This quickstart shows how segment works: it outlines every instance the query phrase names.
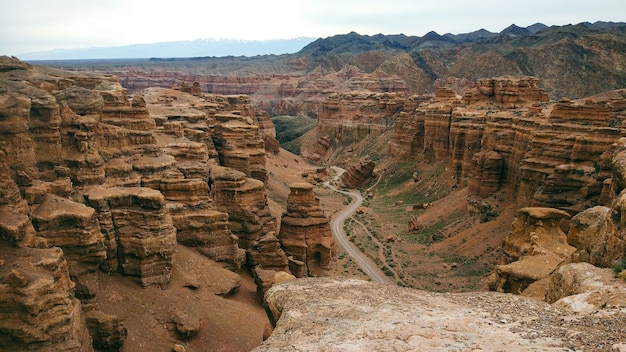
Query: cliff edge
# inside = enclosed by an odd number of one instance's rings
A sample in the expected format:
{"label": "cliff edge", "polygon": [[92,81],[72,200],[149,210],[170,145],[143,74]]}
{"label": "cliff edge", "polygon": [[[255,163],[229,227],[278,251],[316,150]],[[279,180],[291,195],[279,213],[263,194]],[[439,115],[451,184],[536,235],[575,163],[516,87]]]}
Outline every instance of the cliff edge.
{"label": "cliff edge", "polygon": [[491,292],[451,293],[435,293],[353,279],[323,278],[310,278],[290,281],[272,287],[265,296],[268,312],[277,323],[272,335],[253,352],[272,351],[446,351],[454,350],[497,351],[539,350],[544,351],[582,350],[624,350],[624,308],[606,308],[587,315],[573,315],[558,306],[520,296]]}

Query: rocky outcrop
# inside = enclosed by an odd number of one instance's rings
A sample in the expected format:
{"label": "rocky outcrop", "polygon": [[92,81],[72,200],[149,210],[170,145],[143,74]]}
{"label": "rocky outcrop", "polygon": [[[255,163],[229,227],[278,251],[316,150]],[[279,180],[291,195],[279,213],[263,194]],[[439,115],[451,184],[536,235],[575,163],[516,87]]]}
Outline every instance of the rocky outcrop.
{"label": "rocky outcrop", "polygon": [[619,348],[624,335],[620,328],[623,315],[618,309],[605,310],[615,315],[593,314],[575,315],[550,304],[525,297],[489,292],[455,293],[434,293],[352,279],[324,278],[310,278],[291,281],[273,286],[265,296],[266,305],[275,327],[271,336],[254,352],[269,351],[372,350],[416,351],[447,351],[451,348],[462,350],[531,350],[554,351],[566,349],[593,350],[601,347]]}
{"label": "rocky outcrop", "polygon": [[183,207],[174,208],[169,207],[173,223],[177,231],[177,242],[195,248],[201,253],[219,262],[222,262],[234,270],[239,269],[245,261],[245,250],[239,247],[239,239],[230,229],[231,224],[227,213],[211,209],[199,209],[189,212]]}
{"label": "rocky outcrop", "polygon": [[495,276],[489,287],[494,290],[519,294],[534,282],[548,276],[563,263],[568,261],[575,248],[568,245],[566,236],[560,227],[560,220],[570,218],[568,213],[557,209],[547,208],[523,208],[517,211],[517,218],[513,223],[511,232],[505,239],[503,246],[505,263],[496,267]]}
{"label": "rocky outcrop", "polygon": [[319,199],[314,196],[312,184],[307,183],[290,184],[290,194],[287,200],[287,211],[282,215],[279,237],[281,245],[289,259],[289,268],[292,274],[298,277],[311,276],[309,277],[327,276],[331,275],[336,264],[336,247],[328,219],[321,208]]}
{"label": "rocky outcrop", "polygon": [[549,96],[542,88],[538,87],[539,80],[535,77],[521,77],[503,76],[499,77],[486,79],[481,79],[477,81],[475,87],[465,90],[464,100],[469,103],[473,103],[488,100],[490,100],[501,106],[508,108],[515,108],[530,102],[546,102],[550,100]]}
{"label": "rocky outcrop", "polygon": [[623,94],[612,94],[576,102],[565,99],[555,103],[549,103],[547,94],[539,88],[537,79],[530,77],[498,77],[480,81],[475,88],[467,89],[463,98],[459,99],[450,90],[440,89],[434,99],[413,111],[406,110],[399,114],[389,152],[395,159],[414,158],[428,161],[450,160],[458,185],[470,187],[470,196],[474,201],[484,199],[504,187],[514,187],[519,207],[530,206],[554,207],[575,212],[581,211],[599,199],[606,179],[611,178],[610,155],[611,145],[619,139],[622,133],[621,122],[624,118]]}
{"label": "rocky outcrop", "polygon": [[11,248],[4,244],[0,244],[0,344],[4,350],[61,351],[93,351],[92,340],[85,324],[80,301],[74,297],[74,284],[70,279],[68,265],[60,248],[43,249],[25,248]]}
{"label": "rocky outcrop", "polygon": [[[107,251],[107,257],[104,270],[111,271],[119,271],[127,275],[136,277],[142,286],[167,284],[171,278],[172,258],[175,252],[176,236],[176,231],[166,207],[163,195],[158,191],[143,187],[119,187],[115,188],[100,188],[92,190],[85,194],[87,204],[94,208],[98,213],[101,232],[105,235],[105,240]],[[139,223],[142,231],[137,231]]]}
{"label": "rocky outcrop", "polygon": [[85,321],[90,333],[93,338],[93,345],[96,349],[105,350],[120,350],[122,347],[128,335],[128,332],[122,321],[119,317],[105,313],[98,309],[89,309],[85,311]]}
{"label": "rocky outcrop", "polygon": [[625,247],[624,239],[613,220],[610,208],[602,206],[597,206],[586,210],[574,216],[570,222],[570,227],[567,237],[567,242],[576,249],[572,256],[572,261],[577,262],[586,262],[599,267],[613,267],[614,261],[623,256]]}
{"label": "rocky outcrop", "polygon": [[626,189],[626,184],[624,177],[626,170],[624,161],[626,156],[626,139],[622,138],[616,144],[611,163],[613,171],[610,179],[612,187],[609,198],[613,200],[610,207],[598,206],[584,210],[572,218],[567,238],[568,243],[577,248],[572,257],[573,262],[587,262],[596,266],[607,268],[613,267],[616,260],[624,257],[626,249],[626,239],[624,235],[626,204],[624,189]]}
{"label": "rocky outcrop", "polygon": [[257,291],[262,298],[265,294],[273,285],[292,280],[296,279],[296,277],[288,272],[282,271],[270,270],[264,269],[260,266],[254,267],[254,276],[255,282],[257,286]]}
{"label": "rocky outcrop", "polygon": [[259,128],[259,132],[264,142],[266,152],[271,153],[275,155],[279,153],[280,149],[280,145],[276,137],[276,129],[269,115],[266,111],[258,111],[255,115],[255,122]]}
{"label": "rocky outcrop", "polygon": [[259,180],[248,177],[242,172],[219,166],[212,166],[210,175],[210,179],[215,206],[219,210],[229,214],[230,229],[238,238],[239,247],[247,250],[247,262],[252,267],[260,265],[265,269],[271,269],[287,271],[287,259],[276,236],[276,225],[275,218],[271,215],[264,190],[264,184]]}
{"label": "rocky outcrop", "polygon": [[265,146],[258,130],[258,126],[254,125],[251,117],[231,113],[229,114],[219,114],[215,115],[216,120],[215,133],[213,138],[216,149],[219,155],[220,165],[244,172],[248,176],[259,180],[263,182],[267,179],[267,172],[265,168]]}
{"label": "rocky outcrop", "polygon": [[61,248],[69,264],[71,273],[77,275],[82,273],[96,270],[99,264],[106,259],[106,249],[104,243],[104,237],[101,232],[96,211],[94,209],[68,199],[49,194],[44,197],[44,201],[32,210],[31,215],[33,226],[39,237],[44,238],[48,246]]}
{"label": "rocky outcrop", "polygon": [[317,134],[320,138],[316,143],[322,144],[302,144],[302,155],[310,160],[318,161],[325,157],[330,146],[337,147],[348,146],[367,138],[375,138],[392,129],[396,118],[401,111],[414,108],[414,100],[407,100],[404,94],[394,93],[376,93],[366,90],[362,90],[330,95],[324,102],[322,110],[318,115]]}
{"label": "rocky outcrop", "polygon": [[[232,269],[239,269],[246,259],[246,251],[239,247],[240,239],[248,250],[249,263],[277,270],[287,270],[287,260],[276,236],[276,221],[270,214],[262,180],[266,179],[264,143],[257,125],[262,125],[269,137],[272,124],[257,122],[249,98],[242,96],[222,96],[201,94],[195,85],[189,93],[168,89],[148,89],[130,98],[115,77],[75,73],[24,64],[13,58],[0,57],[0,177],[0,238],[3,246],[14,246],[6,253],[33,248],[57,248],[68,278],[67,289],[59,286],[57,291],[69,299],[49,298],[50,292],[34,291],[25,304],[40,308],[58,300],[50,310],[58,321],[49,324],[41,320],[42,328],[54,335],[59,328],[64,332],[49,338],[31,329],[36,338],[30,338],[20,324],[12,324],[16,330],[5,330],[31,340],[22,343],[33,349],[58,343],[61,350],[91,350],[91,335],[96,349],[120,349],[128,333],[121,318],[99,309],[101,284],[97,270],[131,276],[143,287],[155,285],[165,287],[170,282],[177,242],[190,246]],[[236,174],[235,179],[244,178],[242,183],[224,187],[224,182],[209,177],[211,166],[219,167],[220,160],[243,170],[224,169]],[[13,267],[35,265],[28,254]],[[10,317],[16,322],[20,319],[31,324],[36,311],[26,317]],[[22,313],[30,309],[11,306],[14,311]],[[20,284],[26,285],[29,281],[18,273]],[[37,285],[53,291],[49,285],[47,280]],[[76,337],[84,332],[88,340]],[[231,190],[232,198],[224,197]]]}
{"label": "rocky outcrop", "polygon": [[358,189],[364,186],[376,178],[376,175],[374,171],[375,167],[375,163],[372,161],[368,161],[366,162],[362,162],[357,165],[353,165],[347,168],[345,172],[343,172],[341,176],[341,180],[346,187],[353,189]]}
{"label": "rocky outcrop", "polygon": [[463,169],[470,169],[467,176],[469,193],[474,195],[479,198],[484,198],[497,192],[502,183],[501,179],[503,172],[504,162],[502,157],[498,152],[491,150],[487,151],[482,151],[473,155],[472,160],[472,164],[470,168],[466,167]]}
{"label": "rocky outcrop", "polygon": [[614,277],[612,270],[608,269],[602,269],[588,263],[573,263],[562,266],[554,272],[547,287],[545,300],[550,303],[563,307],[577,313],[591,313],[600,309],[607,308],[622,308],[626,306],[626,285],[623,280]]}

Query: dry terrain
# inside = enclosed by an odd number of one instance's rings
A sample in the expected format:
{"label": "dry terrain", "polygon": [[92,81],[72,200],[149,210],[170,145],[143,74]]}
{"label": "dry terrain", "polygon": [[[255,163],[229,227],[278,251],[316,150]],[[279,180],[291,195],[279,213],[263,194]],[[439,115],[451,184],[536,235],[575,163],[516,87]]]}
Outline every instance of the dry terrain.
{"label": "dry terrain", "polygon": [[[179,245],[175,256],[172,279],[164,290],[155,286],[142,289],[130,278],[116,274],[110,275],[99,272],[100,288],[98,303],[104,312],[117,315],[122,318],[128,331],[128,336],[121,351],[167,351],[176,344],[182,344],[189,351],[222,351],[241,352],[250,350],[262,342],[263,332],[269,322],[256,291],[256,287],[249,273],[242,269],[238,274],[222,269],[219,265],[192,249]],[[173,319],[176,314],[181,315],[189,325],[199,324],[200,328],[198,334],[187,342],[175,333]],[[227,294],[241,279],[241,285],[235,294]]]}
{"label": "dry terrain", "polygon": [[[406,165],[390,165],[378,182],[372,182],[362,192],[370,195],[360,210],[344,227],[349,232],[351,240],[396,281],[398,285],[436,291],[461,291],[488,290],[484,280],[495,266],[504,237],[510,230],[515,209],[511,206],[506,207],[495,221],[479,223],[474,216],[469,216],[467,209],[467,189],[454,187],[451,174],[444,163],[433,165],[410,167]],[[268,196],[272,211],[278,218],[285,207],[289,183],[303,180],[302,173],[309,174],[317,168],[298,156],[282,149],[279,154],[268,158],[267,168],[271,175],[267,187]],[[320,183],[315,189],[327,216],[331,217],[351,200],[325,187]],[[368,279],[361,269],[338,247],[337,275]],[[407,231],[407,224],[413,216],[424,226],[420,231]],[[503,205],[510,203],[510,197],[505,190],[496,195]],[[426,209],[414,209],[413,205],[428,203]],[[413,172],[418,172],[420,180],[416,182],[412,178]],[[439,234],[441,238],[433,242],[434,234]],[[327,173],[332,173],[332,168],[327,168]]]}

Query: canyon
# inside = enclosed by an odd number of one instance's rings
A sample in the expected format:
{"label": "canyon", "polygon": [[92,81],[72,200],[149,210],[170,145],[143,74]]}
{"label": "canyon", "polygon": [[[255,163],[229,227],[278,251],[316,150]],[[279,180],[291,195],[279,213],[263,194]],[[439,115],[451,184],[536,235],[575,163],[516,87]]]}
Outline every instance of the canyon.
{"label": "canyon", "polygon": [[[182,294],[234,296],[243,284],[237,271],[252,267],[251,273],[289,272],[288,259],[277,237],[277,220],[270,210],[265,189],[267,177],[266,154],[276,153],[276,144],[271,144],[273,126],[267,115],[257,115],[246,96],[203,95],[194,90],[150,88],[130,97],[114,76],[83,74],[27,64],[14,58],[2,57],[0,63],[2,102],[0,110],[2,194],[0,206],[0,236],[2,240],[2,322],[0,340],[3,347],[13,349],[86,351],[97,350],[120,350],[164,349],[163,343],[174,345],[171,334],[184,341],[198,334],[200,321],[219,319],[220,313],[213,318],[195,314],[197,309],[177,298]],[[323,253],[319,269],[329,270],[336,254],[326,218],[312,199],[305,197],[292,209],[300,217],[311,215],[323,227],[311,226],[307,240],[296,245],[310,251],[312,259]],[[134,286],[141,292],[171,292],[149,312],[165,328],[155,340],[136,339],[143,334],[141,325],[125,316],[130,308],[121,302],[133,302]],[[240,342],[248,350],[261,341],[263,318],[252,322],[247,330],[258,329]],[[298,231],[280,234],[285,243],[298,236]],[[311,262],[309,271],[317,276],[330,274],[326,271],[315,271]],[[209,306],[229,305],[226,301]],[[206,303],[206,296],[196,301]],[[202,266],[193,269],[191,262]]]}
{"label": "canyon", "polygon": [[[85,351],[122,350],[300,350],[384,348],[410,350],[522,348],[548,350],[625,350],[626,281],[612,274],[625,253],[624,220],[626,92],[618,69],[602,88],[561,87],[551,74],[532,76],[516,70],[463,78],[431,74],[442,57],[427,59],[432,49],[389,53],[377,38],[351,34],[314,42],[297,56],[288,56],[290,67],[300,67],[300,72],[263,74],[253,78],[230,74],[214,75],[125,71],[105,66],[69,71],[26,63],[10,57],[0,57],[0,307],[0,344],[10,349]],[[364,201],[343,225],[347,238],[373,259],[393,285],[365,281],[342,247],[335,244],[329,221],[352,199],[324,185],[334,174],[333,164],[346,169],[338,185],[361,189]],[[270,117],[280,113],[306,113],[316,118],[315,128],[298,138],[301,156],[280,149]],[[575,43],[593,52],[601,47],[597,29],[578,25],[559,29],[576,36]],[[449,67],[458,66],[474,57],[476,62],[492,62],[486,53],[475,59],[477,43],[471,42]],[[565,43],[540,32],[524,39],[508,36],[507,44],[534,41],[561,47]],[[609,52],[619,61],[620,26],[605,32],[617,49]],[[379,51],[351,53],[353,40],[364,40]],[[536,59],[537,51],[517,47],[515,55]],[[272,59],[277,67],[287,67],[282,57]],[[496,45],[499,36],[479,45]],[[429,64],[417,67],[416,57]],[[394,38],[408,45],[410,38]],[[155,60],[160,65],[177,63]]]}

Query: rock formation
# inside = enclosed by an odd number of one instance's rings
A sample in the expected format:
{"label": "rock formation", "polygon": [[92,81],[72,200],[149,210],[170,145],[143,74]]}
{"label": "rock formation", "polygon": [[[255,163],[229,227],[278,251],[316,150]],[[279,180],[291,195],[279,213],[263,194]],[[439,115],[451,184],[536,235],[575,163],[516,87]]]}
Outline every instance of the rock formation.
{"label": "rock formation", "polygon": [[238,236],[238,243],[240,247],[247,250],[247,262],[252,267],[260,265],[265,269],[272,269],[282,271],[287,271],[287,259],[276,237],[276,225],[275,218],[271,215],[264,190],[264,184],[259,180],[247,177],[243,172],[219,166],[212,166],[210,176],[216,209],[228,213],[232,232]]}
{"label": "rock formation", "polygon": [[175,251],[176,237],[176,230],[165,205],[165,197],[159,192],[150,188],[140,187],[118,187],[114,188],[99,188],[85,193],[86,203],[98,211],[100,228],[105,235],[107,254],[104,270],[113,271],[119,270],[126,275],[137,277],[142,286],[168,284],[171,277],[172,257]]}
{"label": "rock formation", "polygon": [[70,279],[68,265],[60,248],[41,249],[29,248],[12,248],[0,243],[0,344],[4,350],[63,351],[93,351],[92,339],[84,322],[80,301],[74,297],[74,284]]}
{"label": "rock formation", "polygon": [[313,186],[308,183],[299,183],[290,185],[290,194],[287,201],[287,210],[282,216],[279,237],[281,245],[289,259],[289,268],[292,274],[298,277],[309,276],[313,277],[330,275],[336,264],[336,247],[328,219],[320,206],[320,201],[313,193]]}
{"label": "rock formation", "polygon": [[[73,69],[98,70],[118,76],[125,87],[134,92],[150,87],[163,87],[182,86],[181,82],[197,82],[201,92],[225,95],[249,94],[256,108],[268,111],[271,116],[289,114],[309,113],[314,116],[321,112],[323,100],[332,93],[366,89],[376,93],[397,92],[412,94],[430,93],[441,87],[447,87],[460,94],[479,85],[484,90],[495,90],[501,102],[514,103],[529,96],[510,94],[506,80],[500,80],[496,86],[479,78],[509,75],[519,75],[529,71],[545,80],[543,85],[553,98],[570,97],[580,98],[612,89],[623,88],[624,72],[617,68],[625,59],[621,45],[624,37],[624,23],[583,23],[576,25],[552,26],[548,28],[514,31],[505,30],[500,33],[492,33],[482,29],[471,33],[441,35],[431,32],[422,37],[389,35],[360,35],[354,32],[321,39],[309,44],[298,53],[286,55],[262,55],[254,57],[205,57],[159,60],[146,60],[140,63],[79,65],[74,62],[57,64]],[[197,88],[185,83],[187,92]]]}
{"label": "rock formation", "polygon": [[[0,57],[0,224],[1,254],[11,253],[15,259],[0,261],[0,270],[9,270],[1,275],[9,299],[6,315],[38,309],[23,317],[14,316],[2,320],[11,322],[0,338],[12,349],[55,350],[92,350],[92,345],[99,349],[119,349],[128,334],[120,318],[99,310],[97,269],[131,276],[142,286],[166,286],[170,281],[177,242],[185,244],[233,269],[239,269],[245,260],[245,247],[251,264],[278,270],[287,270],[287,260],[275,235],[276,221],[269,213],[262,180],[266,179],[264,142],[254,119],[256,115],[246,96],[228,97],[202,94],[192,88],[194,95],[170,89],[148,89],[131,98],[115,77],[67,72],[23,63],[14,58]],[[212,167],[224,169],[223,174],[235,177],[209,177]],[[219,167],[220,160],[242,171]],[[51,321],[41,307],[55,316]],[[44,288],[25,291],[30,285]],[[44,267],[52,273],[36,273]],[[18,295],[28,298],[22,302]]]}
{"label": "rock formation", "polygon": [[517,211],[517,217],[512,226],[511,232],[505,239],[503,244],[505,264],[496,267],[496,277],[491,284],[492,289],[505,292],[520,293],[532,283],[548,276],[559,266],[568,261],[575,249],[567,244],[567,237],[560,227],[560,220],[570,218],[568,213],[557,209],[547,208],[523,208]]}
{"label": "rock formation", "polygon": [[407,99],[404,94],[396,93],[377,93],[366,90],[360,90],[337,94],[332,94],[323,102],[322,111],[318,114],[317,134],[320,138],[315,142],[321,145],[308,144],[302,145],[302,156],[313,161],[318,161],[328,156],[326,152],[331,146],[335,147],[348,146],[367,138],[377,138],[387,131],[392,130],[397,115],[404,110],[409,110],[415,107],[415,100]]}
{"label": "rock formation", "polygon": [[375,163],[372,161],[368,161],[366,162],[362,162],[357,165],[353,165],[348,168],[341,176],[341,180],[345,186],[352,189],[356,189],[360,188],[364,186],[376,178],[376,174],[374,173]]}
{"label": "rock formation", "polygon": [[570,223],[570,229],[567,235],[567,242],[577,248],[572,257],[572,262],[587,262],[598,267],[612,267],[616,260],[623,257],[626,252],[626,238],[624,234],[626,203],[624,190],[626,186],[625,178],[626,172],[626,139],[622,138],[616,143],[612,159],[612,175],[610,179],[612,186],[612,203],[610,207],[598,206],[587,209],[575,215]]}
{"label": "rock formation", "polygon": [[554,351],[567,349],[578,350],[618,349],[623,347],[623,313],[619,313],[621,308],[604,308],[613,315],[599,313],[573,314],[557,305],[552,305],[529,298],[492,292],[450,293],[434,293],[352,279],[326,278],[310,278],[290,281],[272,287],[265,296],[265,302],[275,327],[271,336],[253,352],[268,351],[373,350],[416,351],[447,351],[451,349],[466,350],[531,350]]}
{"label": "rock formation", "polygon": [[255,178],[263,182],[266,180],[267,176],[265,166],[265,148],[263,140],[260,135],[257,126],[253,124],[252,118],[232,113],[227,114],[215,114],[216,119],[215,134],[213,138],[216,149],[219,155],[220,164],[243,172],[249,177]]}
{"label": "rock formation", "polygon": [[604,308],[611,308],[624,307],[626,304],[626,291],[624,283],[615,279],[612,270],[599,268],[589,263],[574,263],[560,266],[552,275],[545,291],[545,300],[550,303],[563,307],[577,313],[591,313]]}
{"label": "rock formation", "polygon": [[462,100],[441,88],[434,99],[413,111],[399,113],[390,147],[390,153],[395,159],[420,158],[427,161],[438,160],[450,160],[458,183],[469,186],[470,196],[474,201],[484,199],[504,187],[513,187],[516,191],[519,206],[541,206],[580,211],[599,199],[606,180],[610,177],[610,148],[622,134],[621,122],[624,118],[623,93],[575,102],[564,99],[555,103],[547,103],[548,97],[539,87],[537,79],[530,77],[498,77],[480,81],[475,88],[466,89]]}

